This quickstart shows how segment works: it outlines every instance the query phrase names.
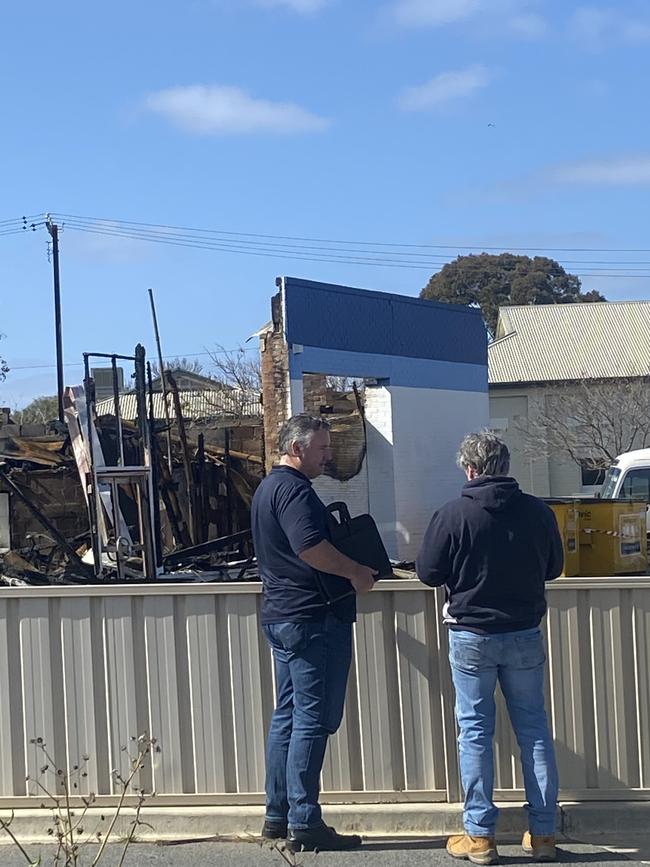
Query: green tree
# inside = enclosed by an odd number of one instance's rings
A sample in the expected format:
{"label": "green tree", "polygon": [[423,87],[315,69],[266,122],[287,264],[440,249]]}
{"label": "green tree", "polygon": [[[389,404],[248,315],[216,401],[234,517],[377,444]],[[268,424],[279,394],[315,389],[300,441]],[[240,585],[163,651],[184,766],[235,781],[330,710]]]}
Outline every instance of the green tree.
{"label": "green tree", "polygon": [[25,407],[13,414],[16,420],[19,424],[30,424],[35,423],[46,424],[58,418],[58,398],[56,394],[51,396],[41,396],[34,399]]}
{"label": "green tree", "polygon": [[487,327],[491,334],[495,335],[499,306],[605,301],[604,297],[598,291],[582,292],[580,279],[576,275],[568,274],[559,263],[552,259],[540,256],[532,257],[508,253],[494,254],[481,253],[459,257],[432,276],[420,297],[435,301],[480,307]]}

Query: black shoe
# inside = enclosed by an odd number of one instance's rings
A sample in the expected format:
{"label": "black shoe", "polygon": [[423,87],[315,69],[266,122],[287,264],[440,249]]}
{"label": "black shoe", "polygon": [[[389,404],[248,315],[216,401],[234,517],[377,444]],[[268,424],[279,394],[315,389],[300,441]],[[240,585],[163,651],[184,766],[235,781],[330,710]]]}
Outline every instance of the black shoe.
{"label": "black shoe", "polygon": [[287,836],[287,823],[285,822],[265,820],[261,833],[261,837],[268,840],[285,839]]}
{"label": "black shoe", "polygon": [[338,834],[334,829],[323,824],[314,828],[290,830],[287,839],[287,848],[294,853],[305,851],[341,851],[354,849],[362,846],[362,840],[360,836],[355,834],[347,835]]}

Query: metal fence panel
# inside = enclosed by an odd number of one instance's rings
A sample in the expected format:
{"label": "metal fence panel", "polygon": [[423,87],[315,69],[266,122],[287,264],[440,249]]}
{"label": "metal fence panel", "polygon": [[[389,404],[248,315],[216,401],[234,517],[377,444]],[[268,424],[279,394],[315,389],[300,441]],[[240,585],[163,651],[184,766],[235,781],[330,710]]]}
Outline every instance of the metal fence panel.
{"label": "metal fence panel", "polygon": [[[255,585],[160,585],[0,589],[0,721],[4,734],[0,748],[0,801],[4,807],[38,797],[37,786],[24,777],[37,777],[44,761],[33,738],[43,738],[60,766],[71,768],[88,754],[88,776],[79,779],[78,792],[116,795],[110,769],[124,769],[131,738],[145,731],[157,736],[161,747],[141,774],[140,784],[177,804],[259,802],[264,782],[264,742],[273,704],[272,659],[259,625],[259,587]],[[330,742],[323,771],[323,801],[457,800],[460,796],[452,687],[447,658],[447,632],[441,624],[442,591],[432,592],[415,581],[383,582],[361,601],[343,726]],[[556,741],[563,796],[585,799],[650,798],[650,578],[630,579],[562,579],[549,587],[549,612],[545,625],[548,653],[548,710]],[[497,797],[523,798],[517,746],[499,696],[495,757]]]}

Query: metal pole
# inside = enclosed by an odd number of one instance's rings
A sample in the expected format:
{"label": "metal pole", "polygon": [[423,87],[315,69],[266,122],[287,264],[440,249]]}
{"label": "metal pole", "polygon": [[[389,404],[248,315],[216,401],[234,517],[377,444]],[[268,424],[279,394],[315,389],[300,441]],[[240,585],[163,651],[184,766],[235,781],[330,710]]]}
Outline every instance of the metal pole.
{"label": "metal pole", "polygon": [[146,384],[145,361],[145,351],[143,345],[137,344],[135,351],[135,384],[137,415],[137,421],[139,436],[141,464],[145,466],[149,465],[148,458],[148,451],[149,447],[148,436],[148,428],[146,404]]}
{"label": "metal pole", "polygon": [[159,365],[159,372],[161,380],[162,390],[162,397],[167,428],[167,457],[168,465],[171,475],[172,469],[172,452],[171,429],[171,421],[167,399],[167,384],[164,370],[159,332],[156,312],[153,294],[153,290],[149,288],[148,293],[149,293],[153,322]]}
{"label": "metal pole", "polygon": [[119,447],[118,465],[125,467],[123,434],[121,413],[117,364],[116,358],[112,357],[111,361],[114,410],[116,421],[116,430]]}
{"label": "metal pole", "polygon": [[94,380],[90,377],[89,353],[84,353],[84,388],[86,404],[87,424],[86,435],[90,467],[86,481],[86,488],[88,492],[91,538],[93,553],[95,577],[102,579],[103,570],[102,561],[102,544],[100,538],[100,523],[102,519],[102,505],[96,473],[94,457],[93,432],[94,424],[93,420],[95,401],[95,392]]}
{"label": "metal pole", "polygon": [[179,393],[177,385],[170,371],[166,371],[164,374],[168,379],[174,402],[174,406],[181,445],[182,449],[183,465],[186,485],[188,505],[188,530],[192,540],[192,544],[196,544],[196,525],[194,519],[194,490],[192,482],[192,478],[191,457],[187,440]]}
{"label": "metal pole", "polygon": [[229,535],[233,533],[234,525],[231,471],[230,442],[230,430],[227,426],[224,430],[224,464],[226,479],[226,521],[227,531]]}
{"label": "metal pole", "polygon": [[[151,468],[151,450],[150,433],[147,415],[146,397],[145,351],[142,345],[138,344],[135,349],[135,382],[139,436],[141,448],[141,461],[144,466]],[[151,487],[151,469],[148,476],[148,484],[142,491],[143,496],[141,528],[142,536],[143,572],[146,580],[155,580],[156,574],[156,560],[154,536],[154,500],[153,491]],[[138,487],[142,484],[138,480]]]}
{"label": "metal pole", "polygon": [[151,474],[151,487],[153,508],[154,530],[154,544],[157,574],[162,570],[163,560],[163,551],[161,533],[160,508],[160,494],[159,463],[160,457],[157,436],[155,430],[155,422],[153,402],[152,379],[151,365],[147,360],[147,379],[149,402],[149,439]]}
{"label": "metal pole", "polygon": [[58,226],[48,218],[46,224],[52,239],[52,256],[54,287],[55,336],[56,346],[58,412],[59,422],[64,423],[64,389],[62,335],[60,289],[59,259]]}

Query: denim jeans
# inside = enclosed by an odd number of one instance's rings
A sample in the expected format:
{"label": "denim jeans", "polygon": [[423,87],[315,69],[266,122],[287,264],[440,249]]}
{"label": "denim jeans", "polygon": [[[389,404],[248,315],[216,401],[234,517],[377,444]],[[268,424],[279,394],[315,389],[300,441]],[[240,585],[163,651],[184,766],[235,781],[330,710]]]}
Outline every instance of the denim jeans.
{"label": "denim jeans", "polygon": [[266,819],[270,821],[287,821],[290,829],[316,828],[321,822],[321,810],[318,803],[320,776],[328,737],[338,729],[342,718],[352,647],[352,624],[342,622],[329,613],[322,622],[292,622],[267,624],[262,627],[273,652],[277,693],[276,704],[268,734],[266,752]]}
{"label": "denim jeans", "polygon": [[529,830],[534,835],[551,835],[555,830],[558,777],[553,744],[548,726],[544,704],[544,674],[545,654],[539,627],[510,633],[480,635],[467,631],[449,631],[450,659],[456,695],[456,715],[460,731],[459,744],[461,778],[465,794],[464,829],[473,836],[493,836],[499,812],[493,802],[493,739],[495,727],[495,689],[498,680],[505,699],[510,718],[519,746],[526,794]]}

